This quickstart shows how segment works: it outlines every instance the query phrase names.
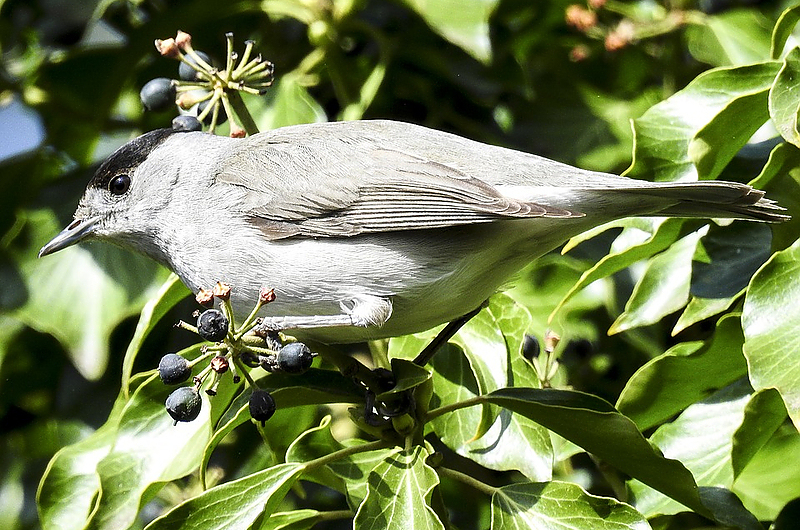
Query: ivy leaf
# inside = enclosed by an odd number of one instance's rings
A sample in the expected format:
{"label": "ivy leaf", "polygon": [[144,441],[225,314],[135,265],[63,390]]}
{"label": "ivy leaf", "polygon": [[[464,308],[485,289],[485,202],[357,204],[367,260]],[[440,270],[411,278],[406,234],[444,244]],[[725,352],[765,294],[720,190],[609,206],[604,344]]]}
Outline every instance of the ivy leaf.
{"label": "ivy leaf", "polygon": [[[162,283],[168,272],[149,259],[107,244],[74,246],[40,260],[30,256],[20,264],[29,299],[18,311],[17,316],[30,327],[52,335],[63,344],[76,368],[87,379],[96,380],[104,373],[108,358],[108,343],[112,332],[122,320],[136,314]],[[26,226],[30,228],[31,247],[39,248],[60,230],[53,214],[48,209],[28,213]]]}
{"label": "ivy leaf", "polygon": [[444,530],[444,526],[430,506],[430,500],[433,489],[439,482],[437,473],[424,462],[429,453],[421,446],[415,446],[409,450],[395,451],[390,454],[372,470],[367,479],[368,491],[355,516],[354,523],[354,530],[385,529],[437,529]]}
{"label": "ivy leaf", "polygon": [[181,282],[177,275],[173,273],[168,277],[154,297],[149,300],[142,309],[136,329],[125,353],[122,372],[122,388],[126,398],[129,394],[129,385],[136,357],[145,339],[153,328],[164,315],[181,300],[191,293]]}
{"label": "ivy leaf", "polygon": [[653,178],[660,181],[687,180],[715,177],[763,123],[769,118],[765,108],[767,95],[780,66],[776,61],[746,66],[714,69],[701,74],[683,89],[664,101],[652,107],[634,122],[634,161],[627,173],[631,176]]}
{"label": "ivy leaf", "polygon": [[703,231],[697,231],[684,237],[665,251],[649,260],[644,273],[636,285],[632,294],[625,307],[625,311],[617,318],[608,331],[609,335],[633,328],[652,324],[661,320],[664,316],[676,311],[685,305],[689,297],[692,261],[698,241],[703,235]]}
{"label": "ivy leaf", "polygon": [[432,29],[449,41],[461,48],[476,59],[486,64],[490,62],[492,53],[489,35],[489,19],[497,6],[499,0],[439,0],[435,2],[426,0],[402,0],[410,7],[420,15]]}
{"label": "ivy leaf", "polygon": [[292,486],[302,474],[304,468],[303,464],[286,463],[277,465],[242,478],[213,488],[180,504],[148,525],[145,530],[248,530],[260,516],[269,517],[280,504]]}
{"label": "ivy leaf", "polygon": [[[543,483],[519,483],[499,488],[492,496],[492,530],[515,528],[557,529],[566,528],[591,528],[595,530],[647,530],[651,528],[643,516],[630,506],[610,498],[599,497],[588,494],[579,485],[563,482],[554,481]],[[578,526],[573,521],[580,521]]]}
{"label": "ivy leaf", "polygon": [[679,343],[663,354],[653,359],[640,368],[628,381],[617,402],[618,410],[633,420],[641,430],[649,429],[668,419],[692,404],[711,395],[715,391],[746,375],[747,367],[741,350],[744,339],[738,316],[729,314],[718,322],[716,331],[709,343],[693,342]]}
{"label": "ivy leaf", "polygon": [[800,239],[789,248],[776,253],[755,275],[751,281],[743,308],[742,321],[745,338],[744,350],[750,369],[750,380],[754,389],[759,390],[775,387],[783,399],[790,417],[800,431],[800,361],[796,354],[800,345],[800,336],[797,332],[797,323],[800,318]]}
{"label": "ivy leaf", "polygon": [[769,113],[776,128],[785,141],[794,145],[800,147],[800,131],[798,131],[798,112],[800,108],[800,89],[797,84],[800,77],[800,48],[794,48],[786,56],[769,93]]}
{"label": "ivy leaf", "polygon": [[[679,460],[691,471],[698,485],[731,487],[733,480],[733,467],[731,461],[733,437],[743,420],[745,407],[750,400],[750,387],[744,382],[738,382],[725,388],[699,403],[689,406],[676,420],[657,429],[650,439],[661,451],[666,458]],[[660,492],[635,479],[630,485],[636,499],[635,507],[648,517],[660,514],[673,514],[685,510],[680,505]]]}
{"label": "ivy leaf", "polygon": [[779,59],[787,42],[800,18],[800,6],[796,5],[788,8],[782,12],[777,22],[774,27],[771,40],[771,50],[770,55],[773,60]]}
{"label": "ivy leaf", "polygon": [[200,461],[203,449],[210,435],[210,405],[205,396],[199,417],[192,422],[175,424],[164,408],[164,400],[168,392],[155,374],[144,384],[136,390],[124,407],[113,443],[113,449],[97,464],[97,472],[100,478],[100,493],[98,503],[87,528],[94,529],[111,529],[127,528],[135,522],[140,506],[155,492],[151,486],[183,477],[196,469]]}
{"label": "ivy leaf", "polygon": [[496,391],[484,397],[487,401],[508,408],[537,422],[584,449],[610,465],[674,499],[700,514],[713,519],[729,521],[732,514],[742,515],[742,528],[755,528],[748,525],[749,515],[727,497],[703,494],[697,486],[691,473],[679,461],[667,458],[654,449],[632,422],[603,400],[591,395],[573,391],[549,389],[508,388]]}

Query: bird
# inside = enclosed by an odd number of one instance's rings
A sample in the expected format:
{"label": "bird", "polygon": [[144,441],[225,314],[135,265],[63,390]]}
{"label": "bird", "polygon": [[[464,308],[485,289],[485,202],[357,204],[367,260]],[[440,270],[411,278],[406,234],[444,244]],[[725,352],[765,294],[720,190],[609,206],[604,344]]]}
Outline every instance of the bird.
{"label": "bird", "polygon": [[144,254],[175,272],[193,293],[222,281],[232,286],[231,301],[235,314],[248,315],[264,285],[273,288],[277,298],[263,310],[264,329],[289,331],[300,339],[331,343],[350,343],[424,331],[472,312],[513,277],[522,267],[590,228],[624,217],[645,216],[740,219],[776,223],[790,218],[782,207],[749,185],[726,181],[651,182],[578,168],[532,154],[479,142],[414,124],[388,120],[362,120],[289,126],[240,138],[171,129],[152,130],[122,146],[98,167],[80,200],[72,222],[39,251],[40,258],[81,241],[100,239]]}

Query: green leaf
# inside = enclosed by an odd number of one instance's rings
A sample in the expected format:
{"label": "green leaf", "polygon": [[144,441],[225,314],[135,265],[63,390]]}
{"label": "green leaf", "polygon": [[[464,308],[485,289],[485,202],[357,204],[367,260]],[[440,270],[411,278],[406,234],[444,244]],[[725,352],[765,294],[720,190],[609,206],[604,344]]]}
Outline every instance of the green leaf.
{"label": "green leaf", "polygon": [[[553,452],[549,434],[546,429],[527,418],[502,408],[485,432],[476,437],[476,428],[482,420],[481,409],[471,407],[460,409],[437,418],[432,422],[436,435],[455,452],[488,468],[501,471],[518,470],[531,480],[541,481],[550,479],[552,475]],[[521,354],[521,343],[531,319],[527,311],[504,294],[492,298],[489,310],[502,330],[508,346],[509,362],[512,366],[510,386],[538,386],[539,382],[534,370]],[[434,397],[432,405],[439,407],[456,403],[479,395],[477,382],[462,350],[449,343],[437,353],[432,362],[434,370]]]}
{"label": "green leaf", "polygon": [[489,33],[489,19],[497,6],[499,0],[402,0],[422,17],[431,28],[452,43],[460,47],[476,59],[486,64],[490,62],[492,54]]}
{"label": "green leaf", "polygon": [[367,495],[368,487],[367,477],[374,468],[391,456],[395,449],[381,449],[381,450],[361,452],[329,463],[327,467],[344,481],[348,503],[353,510],[357,510]]}
{"label": "green leaf", "polygon": [[323,513],[310,509],[302,509],[288,512],[281,512],[275,513],[264,519],[262,523],[255,528],[258,530],[307,530],[311,528],[323,518]]}
{"label": "green leaf", "polygon": [[[501,410],[487,431],[475,440],[475,430],[481,419],[481,410],[470,406],[438,417],[432,423],[434,431],[444,444],[457,453],[490,469],[501,470],[518,470],[531,479],[548,481],[552,474],[552,448],[548,433],[539,425],[525,417],[505,409]],[[432,362],[435,370],[434,383],[435,394],[434,403],[438,406],[447,405],[475,397],[477,393],[477,386],[461,349],[449,344],[439,352]]]}
{"label": "green leaf", "polygon": [[674,244],[667,250],[649,260],[643,275],[637,283],[632,294],[625,307],[625,311],[617,318],[608,331],[609,335],[633,328],[652,324],[658,322],[665,316],[683,307],[688,302],[693,257],[698,242],[703,234],[702,230],[687,235]]}
{"label": "green leaf", "polygon": [[777,22],[774,27],[771,39],[771,48],[770,55],[773,60],[779,59],[783,51],[787,41],[791,35],[800,18],[800,5],[796,5],[788,8],[782,12]]}
{"label": "green leaf", "polygon": [[517,528],[526,528],[546,530],[559,530],[567,528],[590,528],[594,530],[645,530],[651,528],[643,516],[628,505],[610,498],[593,496],[587,493],[578,485],[570,483],[553,481],[544,483],[519,483],[499,488],[492,496],[492,530],[503,530]]}
{"label": "green leaf", "polygon": [[174,272],[168,277],[154,297],[149,300],[143,308],[133,336],[125,353],[122,371],[122,387],[125,397],[129,396],[129,385],[136,357],[145,339],[153,328],[165,314],[181,300],[191,293],[183,284]]}
{"label": "green leaf", "polygon": [[484,397],[487,401],[507,408],[537,422],[584,449],[617,469],[641,480],[702,514],[710,515],[708,509],[702,505],[694,480],[690,472],[678,461],[665,458],[654,450],[632,421],[615,410],[613,406],[601,399],[591,395],[567,390],[520,388],[509,388],[496,391]]}
{"label": "green leaf", "polygon": [[265,131],[285,126],[298,124],[322,122],[327,121],[325,111],[299,82],[298,76],[290,73],[281,77],[275,86],[269,91],[265,97],[255,97],[244,99],[254,118],[260,131]]}
{"label": "green leaf", "polygon": [[113,449],[97,464],[97,472],[100,477],[100,495],[96,509],[87,528],[94,529],[111,529],[127,528],[136,521],[139,508],[153,491],[151,485],[181,478],[197,469],[205,445],[210,436],[209,422],[210,406],[205,397],[199,418],[193,421],[176,425],[164,409],[164,400],[168,392],[158,377],[154,375],[134,392],[124,408],[114,440]]}
{"label": "green leaf", "polygon": [[[631,176],[653,178],[660,181],[695,180],[700,176],[711,177],[733,157],[767,118],[767,114],[759,111],[759,103],[770,88],[780,66],[776,61],[754,65],[710,70],[698,76],[685,88],[664,101],[652,107],[642,116],[634,121],[634,161],[627,173]],[[700,175],[694,162],[702,169]],[[744,117],[737,114],[745,111]]]}
{"label": "green leaf", "polygon": [[800,76],[800,48],[794,48],[786,56],[769,93],[769,113],[776,128],[785,141],[794,145],[800,147],[800,131],[798,131],[798,112],[800,108],[800,84],[798,80]]}
{"label": "green leaf", "polygon": [[[306,428],[301,419],[306,412],[299,412],[293,407],[334,403],[359,403],[363,401],[363,391],[350,379],[344,377],[338,372],[313,368],[301,375],[274,373],[265,373],[255,381],[262,388],[269,389],[276,403],[276,414],[269,420],[269,427],[266,432],[277,437],[284,435],[293,437]],[[202,483],[205,484],[206,467],[214,450],[235,428],[250,421],[249,400],[252,391],[248,389],[236,396],[219,419],[212,437],[208,441],[204,450],[200,469]],[[291,438],[285,443],[288,447]]]}
{"label": "green leaf", "polygon": [[[678,237],[682,223],[679,219],[656,218],[627,218],[613,223],[615,227],[622,226],[623,230],[612,244],[611,251],[593,266],[582,274],[580,280],[573,285],[551,314],[550,320],[554,319],[558,311],[578,292],[596,280],[607,277],[629,266],[638,261],[649,257],[669,247]],[[566,246],[575,245],[579,239],[573,238]]]}
{"label": "green leaf", "polygon": [[750,370],[750,380],[755,390],[776,387],[783,399],[790,417],[798,429],[800,429],[800,361],[796,354],[800,345],[800,336],[797,331],[797,323],[800,319],[800,239],[789,248],[775,254],[755,275],[750,284],[743,308],[742,321],[745,338],[744,350]]}
{"label": "green leaf", "polygon": [[744,289],[739,292],[729,297],[719,298],[703,298],[691,295],[688,303],[675,325],[671,331],[671,336],[676,336],[682,331],[699,322],[708,319],[729,309],[744,293]]}
{"label": "green leaf", "polygon": [[126,402],[121,394],[117,399],[106,423],[90,436],[79,442],[61,449],[51,460],[41,479],[37,493],[37,501],[42,529],[76,530],[84,528],[94,507],[97,494],[100,488],[100,478],[97,472],[97,465],[112,449],[123,408]]}
{"label": "green leaf", "polygon": [[689,50],[698,60],[717,66],[754,64],[769,59],[771,21],[756,11],[748,9],[731,9],[716,15],[706,16],[702,19],[703,24],[689,27],[687,33]]}
{"label": "green leaf", "polygon": [[742,471],[760,451],[784,422],[787,416],[785,408],[778,392],[773,388],[756,392],[745,408],[743,422],[734,435],[731,459],[733,468],[734,477],[738,477]]}
{"label": "green leaf", "polygon": [[414,388],[422,384],[430,379],[433,374],[425,368],[405,359],[393,358],[391,361],[391,369],[396,379],[395,386],[391,389],[376,396],[377,400],[384,400],[398,394]]}
{"label": "green leaf", "polygon": [[[733,484],[733,469],[731,461],[733,437],[743,420],[745,407],[750,400],[750,387],[743,381],[723,389],[707,399],[688,407],[676,420],[657,429],[650,440],[659,448],[665,457],[681,461],[691,471],[699,486],[722,486],[728,488]],[[636,500],[635,507],[648,517],[660,514],[673,514],[685,510],[678,503],[639,481],[635,480],[629,484]]]}
{"label": "green leaf", "polygon": [[[331,416],[325,416],[318,425],[306,430],[291,443],[286,452],[285,462],[305,463],[330,454],[343,448],[342,444],[333,437],[330,430]],[[329,467],[324,466],[308,471],[304,478],[327,486],[337,491],[344,492],[343,481],[333,473]]]}
{"label": "green leaf", "polygon": [[[787,422],[780,426],[752,458],[736,479],[732,489],[738,494],[749,509],[761,520],[775,520],[783,507],[793,499],[800,498],[800,466],[794,465],[800,458],[800,435],[794,427]],[[797,523],[796,517],[794,523],[795,527]]]}
{"label": "green leaf", "polygon": [[248,530],[260,516],[269,517],[278,507],[287,493],[304,471],[304,466],[300,464],[287,463],[277,465],[234,481],[220,485],[180,504],[148,525],[145,530]]}
{"label": "green leaf", "polygon": [[[16,315],[30,327],[54,336],[63,344],[76,368],[87,379],[96,380],[105,372],[108,356],[108,344],[112,331],[123,319],[136,314],[162,283],[167,272],[148,259],[110,245],[101,244],[72,247],[42,259],[30,258],[20,264],[29,298]],[[39,248],[60,230],[53,214],[48,209],[28,213],[26,227],[30,228],[31,247]]]}
{"label": "green leaf", "polygon": [[707,397],[717,390],[746,375],[747,367],[741,350],[744,340],[738,316],[728,315],[718,322],[716,332],[710,341],[704,345],[700,342],[680,343],[643,366],[629,379],[617,402],[618,410],[633,420],[640,430],[646,430],[670,418],[691,404]]}
{"label": "green leaf", "polygon": [[409,450],[397,450],[391,453],[371,471],[367,479],[368,491],[356,514],[353,525],[355,530],[381,529],[439,529],[444,530],[444,526],[430,506],[431,493],[439,482],[437,473],[424,462],[429,453],[421,446],[415,446]]}
{"label": "green leaf", "polygon": [[693,262],[690,290],[691,299],[672,331],[673,336],[695,323],[725,311],[743,294],[750,279],[756,271],[771,255],[772,231],[766,224],[739,222],[724,227],[714,224],[710,225],[708,233],[701,239],[702,257]]}

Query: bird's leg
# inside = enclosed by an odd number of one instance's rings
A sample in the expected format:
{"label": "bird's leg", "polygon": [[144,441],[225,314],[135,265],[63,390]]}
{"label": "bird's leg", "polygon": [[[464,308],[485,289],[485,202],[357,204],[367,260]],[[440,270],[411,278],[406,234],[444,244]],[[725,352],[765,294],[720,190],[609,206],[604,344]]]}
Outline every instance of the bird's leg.
{"label": "bird's leg", "polygon": [[474,310],[448,323],[437,335],[417,356],[413,362],[418,365],[423,366],[430,362],[435,353],[455,335],[463,326],[483,309],[487,304],[488,300]]}
{"label": "bird's leg", "polygon": [[258,331],[266,332],[299,329],[309,329],[327,327],[342,327],[347,326],[364,327],[381,326],[386,323],[392,312],[392,305],[390,299],[369,295],[359,295],[339,304],[343,313],[332,315],[310,315],[274,317],[263,317],[257,327]]}

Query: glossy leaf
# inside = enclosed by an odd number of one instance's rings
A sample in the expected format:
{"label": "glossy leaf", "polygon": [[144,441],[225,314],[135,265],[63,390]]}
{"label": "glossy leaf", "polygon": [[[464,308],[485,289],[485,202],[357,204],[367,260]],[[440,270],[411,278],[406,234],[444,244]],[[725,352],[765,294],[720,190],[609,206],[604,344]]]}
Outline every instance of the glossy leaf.
{"label": "glossy leaf", "polygon": [[767,389],[755,393],[745,407],[743,422],[734,435],[731,457],[734,477],[738,477],[754,457],[758,455],[786,419],[786,410],[780,397],[775,389]]}
{"label": "glossy leaf", "polygon": [[424,462],[429,453],[422,446],[416,446],[409,450],[392,452],[372,470],[367,478],[368,486],[367,493],[356,514],[353,525],[355,530],[386,529],[444,529],[444,526],[430,506],[432,490],[439,482],[436,472]]}
{"label": "glossy leaf", "polygon": [[489,37],[489,19],[498,4],[497,0],[442,0],[438,1],[420,0],[403,0],[425,20],[433,30],[477,59],[485,63],[489,62],[491,58],[491,43]]}
{"label": "glossy leaf", "polygon": [[747,368],[741,348],[744,340],[738,316],[730,315],[718,321],[716,332],[708,343],[694,342],[680,343],[643,366],[629,379],[617,402],[618,410],[633,420],[641,430],[646,430],[668,419],[695,402],[708,397],[715,391],[746,375]]}
{"label": "glossy leaf", "polygon": [[775,254],[753,277],[744,303],[742,322],[745,337],[744,352],[749,364],[751,385],[757,390],[775,387],[780,392],[790,417],[796,426],[800,430],[800,361],[795,354],[800,346],[800,336],[797,332],[797,323],[800,317],[800,240],[789,248]]}
{"label": "glossy leaf", "polygon": [[786,55],[780,70],[769,93],[769,108],[770,116],[776,128],[785,141],[794,145],[800,147],[800,132],[798,128],[798,113],[800,109],[800,88],[798,88],[797,80],[800,75],[800,48],[795,48]]}
{"label": "glossy leaf", "polygon": [[[18,311],[19,318],[31,327],[54,336],[63,344],[76,368],[89,380],[98,379],[105,370],[108,357],[108,344],[111,333],[123,319],[136,314],[162,283],[167,273],[153,262],[143,257],[107,244],[74,246],[42,259],[29,259],[20,264],[28,294],[28,301]],[[44,244],[61,229],[50,211],[39,211],[29,213],[28,222],[36,248]]]}
{"label": "glossy leaf", "polygon": [[[605,225],[610,228],[621,226],[623,230],[613,243],[610,252],[589,269],[582,274],[580,280],[574,284],[551,314],[550,321],[554,318],[557,312],[579,291],[598,279],[609,276],[629,266],[638,261],[649,257],[667,248],[678,238],[681,222],[675,219],[657,218],[629,218]],[[573,246],[587,234],[586,232],[577,238],[573,238],[565,247],[565,251]]]}
{"label": "glossy leaf", "polygon": [[704,232],[699,231],[687,235],[665,251],[649,260],[646,268],[625,307],[625,311],[618,317],[609,329],[609,334],[618,333],[633,328],[653,324],[665,316],[678,310],[686,304],[689,296],[692,261],[697,244]]}
{"label": "glossy leaf", "polygon": [[653,178],[657,180],[695,180],[700,177],[713,178],[739,150],[768,117],[763,103],[781,64],[768,62],[748,66],[714,69],[700,75],[685,88],[664,101],[652,107],[641,117],[634,121],[635,143],[633,164],[628,172],[632,176]]}
{"label": "glossy leaf", "polygon": [[[523,415],[548,428],[625,473],[638,478],[701,513],[708,514],[708,510],[702,504],[691,473],[677,461],[665,458],[655,451],[636,427],[633,422],[615,410],[611,405],[600,398],[574,391],[547,389],[509,388],[496,391],[485,397],[491,402]],[[625,453],[618,451],[618,447],[626,447]]]}
{"label": "glossy leaf", "polygon": [[195,470],[199,463],[203,448],[210,436],[209,421],[209,403],[205,398],[199,417],[193,421],[176,425],[164,409],[164,399],[169,392],[157,377],[153,376],[148,382],[136,390],[124,408],[114,440],[113,449],[96,465],[100,480],[100,494],[98,503],[87,528],[109,530],[129,527],[136,520],[140,505],[153,493],[152,485],[181,478]]}
{"label": "glossy leaf", "polygon": [[[485,432],[475,434],[482,419],[481,409],[472,407],[458,410],[439,417],[433,421],[434,430],[442,441],[455,452],[488,468],[501,471],[518,470],[531,480],[541,481],[550,479],[552,475],[552,448],[548,431],[526,417],[501,409]],[[492,315],[506,342],[508,362],[512,369],[509,376],[508,386],[538,386],[538,379],[531,365],[522,357],[521,350],[524,334],[530,322],[530,317],[527,311],[505,295],[496,295],[486,310]],[[434,397],[432,406],[437,407],[456,403],[480,394],[475,376],[462,350],[452,344],[448,344],[433,358],[434,378]]]}
{"label": "glossy leaf", "polygon": [[786,9],[780,16],[774,27],[771,40],[771,50],[770,55],[773,60],[780,59],[787,41],[792,33],[800,18],[800,6],[793,6]]}
{"label": "glossy leaf", "polygon": [[120,395],[115,403],[114,407],[105,424],[87,438],[77,443],[63,448],[51,460],[41,480],[37,493],[37,499],[40,521],[43,528],[63,530],[74,530],[83,529],[96,503],[97,494],[100,489],[100,478],[97,471],[97,465],[112,449],[125,401]]}
{"label": "glossy leaf", "polygon": [[[745,407],[750,400],[750,386],[740,382],[724,389],[699,403],[689,406],[676,420],[657,429],[650,440],[658,447],[666,458],[678,460],[688,468],[700,486],[721,486],[730,488],[733,483],[733,469],[731,461],[733,437],[743,420]],[[682,506],[654,489],[634,480],[630,485],[636,500],[635,507],[648,517],[659,514],[671,514],[684,510]]]}
{"label": "glossy leaf", "polygon": [[142,309],[136,329],[126,351],[123,363],[122,378],[122,386],[124,394],[129,396],[129,381],[133,371],[133,365],[137,355],[145,339],[153,328],[165,314],[181,300],[191,293],[174,273],[168,277],[154,297],[148,301]]}
{"label": "glossy leaf", "polygon": [[269,517],[278,507],[286,494],[303,472],[304,466],[300,464],[287,463],[277,465],[237,480],[220,485],[180,504],[148,525],[146,530],[247,530],[260,516]]}
{"label": "glossy leaf", "polygon": [[378,465],[393,455],[395,449],[384,449],[375,451],[361,452],[329,463],[327,467],[342,480],[345,486],[348,503],[353,510],[357,510],[367,495],[368,487],[368,478],[372,470]]}
{"label": "glossy leaf", "polygon": [[800,498],[800,468],[789,463],[797,462],[800,457],[800,434],[790,423],[784,423],[770,436],[749,461],[747,465],[737,477],[732,489],[741,498],[748,508],[761,520],[775,520],[784,506],[794,499]]}
{"label": "glossy leaf", "polygon": [[591,528],[595,530],[647,530],[651,528],[643,516],[630,506],[610,498],[600,497],[588,494],[579,485],[563,482],[554,481],[543,483],[519,483],[499,488],[492,496],[492,530],[502,530],[516,528],[534,528],[544,530],[561,530],[567,528]]}

